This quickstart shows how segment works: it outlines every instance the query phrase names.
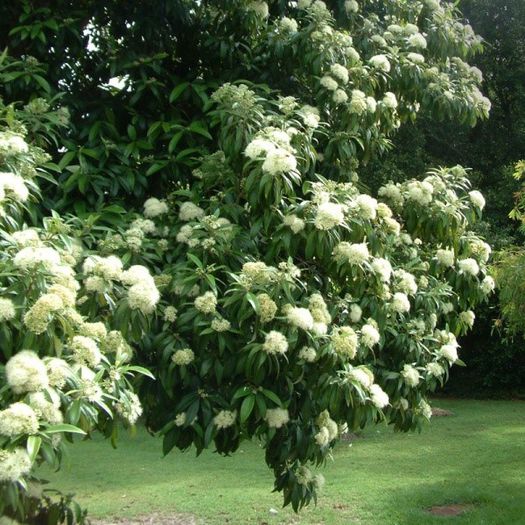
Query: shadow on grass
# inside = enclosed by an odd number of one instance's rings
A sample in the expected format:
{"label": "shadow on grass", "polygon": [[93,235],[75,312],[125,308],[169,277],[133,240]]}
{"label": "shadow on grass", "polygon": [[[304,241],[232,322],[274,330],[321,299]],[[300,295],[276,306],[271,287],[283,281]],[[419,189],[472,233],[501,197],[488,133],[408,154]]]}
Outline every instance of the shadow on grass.
{"label": "shadow on grass", "polygon": [[[392,509],[406,509],[400,511],[393,510],[390,525],[427,525],[449,523],[461,525],[511,525],[525,523],[525,503],[523,498],[525,483],[502,483],[495,479],[479,479],[468,481],[448,481],[440,483],[421,483],[401,490],[393,489],[390,493],[390,501],[386,504]],[[432,506],[465,505],[465,512],[456,516],[434,516],[428,511]]]}

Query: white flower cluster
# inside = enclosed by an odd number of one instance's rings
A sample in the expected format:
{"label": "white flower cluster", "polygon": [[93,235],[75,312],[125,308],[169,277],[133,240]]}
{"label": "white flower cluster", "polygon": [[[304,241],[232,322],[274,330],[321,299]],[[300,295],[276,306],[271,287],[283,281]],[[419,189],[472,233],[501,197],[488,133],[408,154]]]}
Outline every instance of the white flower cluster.
{"label": "white flower cluster", "polygon": [[352,265],[358,266],[362,265],[369,260],[370,254],[366,243],[351,243],[343,241],[334,248],[333,254],[338,261],[348,263]]}
{"label": "white flower cluster", "polygon": [[133,265],[129,269],[124,271],[122,262],[118,257],[114,256],[103,257],[97,256],[90,256],[84,260],[83,268],[83,272],[86,277],[85,282],[86,290],[103,293],[111,289],[113,281],[120,282],[125,285],[129,286],[127,294],[127,298],[129,306],[132,310],[140,310],[145,316],[153,313],[160,298],[160,294],[150,273],[146,267],[139,265]]}
{"label": "white flower cluster", "polygon": [[277,305],[271,298],[267,293],[257,294],[257,298],[259,303],[259,311],[261,323],[267,323],[273,320],[278,309]]}
{"label": "white flower cluster", "polygon": [[248,145],[245,150],[245,155],[252,160],[263,160],[262,167],[262,171],[273,176],[281,175],[285,173],[293,172],[297,173],[297,160],[294,154],[295,150],[291,145],[290,135],[284,131],[277,128],[268,127],[259,132],[253,140]]}
{"label": "white flower cluster", "polygon": [[197,297],[194,302],[195,308],[201,312],[205,314],[212,314],[216,312],[217,302],[217,296],[212,292],[208,291],[202,295]]}
{"label": "white flower cluster", "polygon": [[236,416],[236,411],[222,410],[213,418],[214,423],[218,429],[224,429],[232,426],[235,424]]}
{"label": "white flower cluster", "polygon": [[406,384],[411,387],[415,387],[419,384],[420,380],[420,376],[418,370],[411,365],[406,364],[401,372],[401,375]]}
{"label": "white flower cluster", "polygon": [[274,408],[272,409],[267,409],[265,416],[265,420],[270,428],[277,428],[277,429],[282,427],[288,423],[290,419],[289,415],[288,410],[280,408]]}
{"label": "white flower cluster", "polygon": [[8,198],[18,202],[26,202],[29,196],[29,191],[24,180],[21,176],[8,172],[0,172],[0,203]]}
{"label": "white flower cluster", "polygon": [[165,201],[154,198],[150,198],[145,201],[143,206],[144,208],[144,216],[149,219],[155,218],[161,215],[168,213],[169,209],[167,204]]}
{"label": "white flower cluster", "polygon": [[190,364],[194,361],[195,357],[194,353],[190,348],[181,349],[176,351],[172,356],[172,361],[175,365],[180,366],[186,366]]}
{"label": "white flower cluster", "polygon": [[327,446],[330,442],[337,438],[338,434],[338,427],[337,423],[330,418],[329,412],[325,409],[316,419],[316,424],[319,428],[319,432],[314,436],[314,438],[318,445],[321,447]]}
{"label": "white flower cluster", "polygon": [[295,215],[288,215],[283,218],[283,223],[291,229],[293,233],[297,234],[305,228],[305,221]]}
{"label": "white flower cluster", "polygon": [[266,334],[265,341],[262,346],[263,351],[270,355],[283,354],[287,353],[288,347],[288,342],[285,336],[281,333],[277,331],[273,330]]}
{"label": "white flower cluster", "polygon": [[15,307],[12,300],[7,298],[0,298],[0,322],[8,321],[11,320],[15,317],[16,313]]}
{"label": "white flower cluster", "polygon": [[358,335],[351,327],[343,326],[334,328],[330,337],[333,349],[339,355],[344,358],[352,359],[356,356],[358,347]]}
{"label": "white flower cluster", "polygon": [[344,212],[344,206],[340,204],[329,202],[322,202],[317,208],[314,223],[315,227],[320,230],[328,230],[340,225],[344,224],[345,219]]}
{"label": "white flower cluster", "polygon": [[312,315],[307,308],[292,307],[291,305],[287,305],[290,306],[286,310],[286,316],[289,323],[294,326],[303,330],[312,330],[314,325],[314,320]]}

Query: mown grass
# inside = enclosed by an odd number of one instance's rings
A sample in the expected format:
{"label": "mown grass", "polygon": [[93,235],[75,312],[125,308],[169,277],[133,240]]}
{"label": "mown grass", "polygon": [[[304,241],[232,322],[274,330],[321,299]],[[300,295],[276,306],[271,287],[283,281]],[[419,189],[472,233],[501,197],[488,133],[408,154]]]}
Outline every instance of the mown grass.
{"label": "mown grass", "polygon": [[[438,400],[433,405],[453,411],[453,416],[436,418],[422,434],[396,434],[384,426],[368,430],[350,444],[342,443],[335,449],[333,461],[323,470],[327,483],[318,504],[296,515],[289,509],[281,509],[281,496],[271,493],[272,477],[264,464],[262,450],[255,444],[246,442],[233,457],[223,458],[209,452],[196,459],[194,454],[176,452],[162,459],[160,441],[140,430],[135,437],[123,437],[117,450],[101,440],[89,441],[75,445],[70,466],[57,474],[45,473],[62,490],[75,492],[78,500],[89,508],[91,517],[128,517],[188,513],[211,525],[227,524],[307,524],[426,525],[449,523],[465,525],[504,525],[525,524],[525,403],[508,401],[466,401]],[[459,517],[434,517],[425,512],[430,506],[454,503],[472,504],[471,510]],[[278,514],[270,514],[270,508],[278,509]]]}

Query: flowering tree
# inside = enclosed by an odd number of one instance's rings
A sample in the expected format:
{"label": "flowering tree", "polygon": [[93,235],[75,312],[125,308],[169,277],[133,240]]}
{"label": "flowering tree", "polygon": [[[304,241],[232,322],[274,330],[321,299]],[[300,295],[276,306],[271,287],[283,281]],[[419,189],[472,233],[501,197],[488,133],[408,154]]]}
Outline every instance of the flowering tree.
{"label": "flowering tree", "polygon": [[[59,468],[66,443],[76,434],[86,434],[96,429],[116,438],[117,418],[132,426],[143,411],[132,382],[136,374],[150,374],[146,370],[130,362],[133,352],[123,333],[132,341],[130,326],[140,335],[160,296],[149,272],[145,267],[133,266],[124,271],[122,261],[115,256],[105,257],[87,254],[73,228],[55,214],[36,227],[28,227],[25,223],[38,196],[37,178],[45,176],[49,158],[41,149],[28,144],[23,138],[27,130],[21,122],[13,119],[13,108],[0,107],[1,117],[9,116],[10,128],[0,128],[0,371],[2,382],[0,393],[0,514],[25,523],[44,518],[46,523],[83,522],[85,513],[67,499],[57,501],[41,491],[33,467],[45,462],[54,468]],[[92,292],[101,288],[104,282],[104,293],[94,300]],[[78,266],[82,260],[83,265],[80,275]]]}
{"label": "flowering tree", "polygon": [[159,379],[142,390],[149,426],[164,435],[164,452],[194,445],[198,452],[212,445],[221,453],[232,453],[243,439],[259,437],[285,502],[297,509],[314,498],[323,478],[308,467],[322,464],[341,432],[384,419],[403,431],[417,428],[432,415],[426,396],[446,380],[450,365],[459,363],[457,338],[475,323],[472,308],[491,293],[495,284],[485,271],[491,248],[471,231],[485,204],[482,194],[471,190],[464,168],[438,169],[418,180],[384,184],[373,197],[358,176],[360,164],[389,146],[388,137],[406,120],[415,117],[422,106],[439,116],[452,115],[471,122],[487,115],[490,104],[479,92],[480,72],[462,61],[481,44],[470,28],[458,22],[454,8],[437,2],[345,3],[331,9],[323,2],[300,1],[286,8],[286,16],[273,16],[265,2],[203,3],[193,7],[207,35],[234,35],[244,44],[234,51],[240,63],[249,61],[268,85],[244,81],[223,83],[210,97],[206,125],[213,130],[214,146],[165,199],[149,198],[127,229],[99,241],[99,249],[155,268],[162,295],[163,314],[143,344],[141,356]]}
{"label": "flowering tree", "polygon": [[[124,157],[136,160],[133,169],[112,166],[110,172],[119,174],[116,184],[136,180],[147,186],[142,170],[151,162],[147,175],[158,174],[164,184],[154,184],[141,214],[128,213],[128,224],[103,236],[94,228],[83,239],[95,254],[82,265],[81,311],[92,321],[102,319],[139,344],[138,358],[158,379],[140,388],[148,426],[164,435],[164,450],[214,447],[222,455],[235,451],[242,439],[260,438],[284,501],[297,509],[314,498],[323,478],[309,469],[322,464],[342,432],[384,419],[402,431],[418,428],[430,415],[427,395],[446,380],[450,365],[459,362],[457,338],[475,322],[472,309],[492,291],[493,281],[485,272],[491,248],[471,231],[485,203],[482,194],[472,190],[463,168],[440,169],[399,185],[387,181],[374,196],[359,177],[359,167],[390,147],[391,134],[423,109],[437,118],[456,118],[472,124],[488,115],[490,103],[479,91],[481,72],[464,61],[481,47],[480,39],[461,20],[453,5],[437,1],[310,1],[218,1],[178,2],[176,19],[183,29],[177,35],[158,29],[165,38],[137,40],[141,46],[161,44],[168,47],[148,59],[134,57],[120,94],[136,104],[148,86],[156,96],[169,91],[169,102],[191,116],[197,97],[200,117],[186,128],[164,121],[165,112],[154,123],[134,105]],[[105,10],[88,12],[89,31],[110,60],[144,21],[133,10],[114,22]],[[81,160],[62,174],[63,186],[84,188],[102,176],[89,170],[85,156],[106,162],[116,148],[113,130],[95,150],[65,141],[64,167],[77,155]],[[79,330],[61,338],[75,365],[98,370],[92,380],[105,378],[106,362],[95,352],[106,338]],[[158,85],[158,77],[171,67],[186,79],[175,86]],[[178,145],[190,129],[208,141],[179,152]],[[155,138],[168,136],[168,158],[159,160]],[[101,121],[81,135],[90,141],[109,125]],[[171,163],[195,156],[166,181]],[[172,21],[172,4],[155,2],[166,8],[160,19]],[[25,44],[32,32],[20,25],[15,32]],[[77,71],[85,57],[77,63],[54,71]],[[162,313],[148,323],[157,302]],[[91,108],[78,114],[79,121],[92,115]],[[66,86],[85,81],[74,76]],[[99,190],[105,199],[114,189]],[[133,265],[124,272],[121,260]],[[121,370],[109,378],[122,379]]]}

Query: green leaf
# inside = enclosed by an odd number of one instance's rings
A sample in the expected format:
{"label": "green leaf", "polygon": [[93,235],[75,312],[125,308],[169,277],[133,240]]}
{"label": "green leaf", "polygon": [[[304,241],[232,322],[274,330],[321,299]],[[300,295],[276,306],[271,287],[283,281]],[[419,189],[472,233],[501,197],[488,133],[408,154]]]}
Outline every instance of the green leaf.
{"label": "green leaf", "polygon": [[276,405],[281,406],[282,406],[282,403],[278,396],[273,392],[269,390],[265,389],[262,390],[263,395],[275,403]]}
{"label": "green leaf", "polygon": [[47,434],[51,434],[63,432],[81,434],[86,436],[86,432],[76,426],[70,424],[62,423],[64,424],[52,425],[47,427],[44,431]]}
{"label": "green leaf", "polygon": [[32,435],[28,437],[26,447],[32,463],[34,462],[37,456],[40,449],[41,443],[42,445],[42,440],[40,436]]}
{"label": "green leaf", "polygon": [[136,372],[140,374],[148,377],[154,380],[155,380],[155,376],[152,373],[152,372],[145,368],[137,365],[132,365],[124,367],[125,371],[129,371]]}
{"label": "green leaf", "polygon": [[169,98],[169,102],[172,103],[176,101],[186,89],[190,84],[188,83],[190,82],[183,82],[175,87],[171,92]]}
{"label": "green leaf", "polygon": [[255,402],[255,395],[253,394],[245,398],[241,406],[240,413],[240,419],[241,423],[243,423],[248,419],[250,415],[253,410]]}

